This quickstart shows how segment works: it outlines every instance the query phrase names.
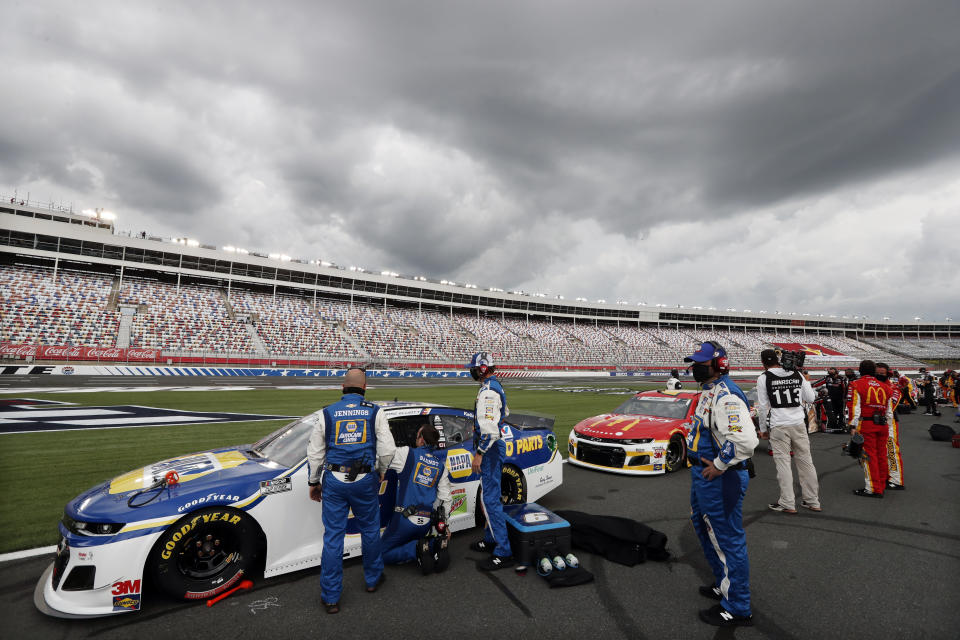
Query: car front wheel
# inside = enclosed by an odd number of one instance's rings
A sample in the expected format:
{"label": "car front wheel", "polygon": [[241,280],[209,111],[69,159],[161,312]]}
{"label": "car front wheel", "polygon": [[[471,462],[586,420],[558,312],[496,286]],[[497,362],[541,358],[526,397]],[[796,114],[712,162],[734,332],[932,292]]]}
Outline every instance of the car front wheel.
{"label": "car front wheel", "polygon": [[679,434],[675,434],[670,438],[665,455],[664,468],[667,473],[678,471],[685,466],[686,458],[686,447],[684,438]]}
{"label": "car front wheel", "polygon": [[238,510],[227,508],[207,508],[189,514],[180,519],[162,534],[151,553],[150,564],[156,584],[162,591],[175,598],[186,600],[206,599],[226,591],[252,570],[258,557],[259,539],[255,524],[249,516]]}

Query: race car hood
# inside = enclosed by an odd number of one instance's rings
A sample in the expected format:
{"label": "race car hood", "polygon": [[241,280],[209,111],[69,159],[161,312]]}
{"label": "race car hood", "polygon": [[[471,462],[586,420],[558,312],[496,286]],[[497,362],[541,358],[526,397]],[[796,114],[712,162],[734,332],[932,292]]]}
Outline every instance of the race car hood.
{"label": "race car hood", "polygon": [[[131,471],[90,489],[67,504],[66,515],[74,520],[85,522],[113,522],[124,523],[182,514],[205,506],[233,504],[259,493],[261,481],[277,477],[285,470],[278,465],[249,453],[247,445],[191,454],[162,461]],[[179,475],[178,483],[167,488],[151,488],[170,471],[176,471]]]}
{"label": "race car hood", "polygon": [[583,420],[574,426],[574,431],[588,436],[601,437],[605,439],[635,439],[649,437],[666,437],[683,423],[683,419],[657,417],[644,415],[614,414],[603,414]]}

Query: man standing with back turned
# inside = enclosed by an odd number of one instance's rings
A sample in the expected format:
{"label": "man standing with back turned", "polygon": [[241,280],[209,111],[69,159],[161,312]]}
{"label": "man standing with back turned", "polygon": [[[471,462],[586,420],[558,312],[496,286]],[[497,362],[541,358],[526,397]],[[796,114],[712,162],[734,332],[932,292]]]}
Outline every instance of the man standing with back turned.
{"label": "man standing with back turned", "polygon": [[793,514],[797,513],[790,451],[794,451],[802,496],[801,506],[815,512],[821,511],[816,470],[812,460],[807,429],[804,423],[803,403],[811,404],[816,397],[810,384],[798,370],[788,371],[781,367],[777,353],[774,349],[766,349],[761,352],[761,361],[766,371],[757,378],[757,412],[762,438],[770,440],[775,461],[780,492],[778,501],[767,506],[770,510]]}
{"label": "man standing with back turned", "polygon": [[344,377],[342,399],[311,415],[315,425],[307,447],[310,498],[323,504],[322,518],[324,535],[321,564],[321,600],[328,614],[339,613],[339,602],[342,591],[344,537],[351,509],[361,532],[363,569],[367,592],[375,592],[384,578],[380,538],[379,489],[382,476],[393,458],[395,446],[385,415],[378,406],[365,400],[366,378],[362,368],[349,369]]}
{"label": "man standing with back turned", "polygon": [[753,624],[750,597],[748,556],[742,518],[742,505],[749,479],[747,463],[758,443],[746,398],[742,391],[728,376],[729,362],[724,348],[715,342],[709,341],[683,360],[690,363],[693,377],[703,388],[687,438],[688,461],[691,465],[691,519],[714,576],[714,584],[699,587],[701,595],[721,601],[716,605],[699,613],[701,619],[709,624],[722,627]]}
{"label": "man standing with back turned", "polygon": [[492,552],[491,556],[480,563],[480,568],[488,572],[514,565],[501,500],[501,484],[502,464],[505,448],[502,439],[502,428],[508,412],[506,397],[502,387],[494,374],[495,369],[492,360],[487,353],[480,352],[473,355],[469,367],[471,375],[480,385],[475,408],[475,452],[472,464],[472,471],[481,475],[482,505],[486,514],[487,526],[484,530],[484,538],[471,544],[470,548],[475,551]]}
{"label": "man standing with back turned", "polygon": [[864,474],[865,487],[852,491],[855,495],[874,498],[883,498],[888,480],[888,464],[887,443],[890,426],[893,420],[893,409],[890,391],[886,385],[875,378],[876,370],[876,363],[870,360],[863,360],[859,367],[861,377],[849,385],[847,405],[848,413],[848,422],[853,432],[859,432],[863,438],[863,450],[866,459],[860,461]]}

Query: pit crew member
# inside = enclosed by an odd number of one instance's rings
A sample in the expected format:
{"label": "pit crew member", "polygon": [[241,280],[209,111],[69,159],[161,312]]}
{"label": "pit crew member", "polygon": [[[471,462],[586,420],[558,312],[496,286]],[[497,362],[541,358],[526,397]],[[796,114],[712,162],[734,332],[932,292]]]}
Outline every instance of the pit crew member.
{"label": "pit crew member", "polygon": [[500,382],[495,376],[495,368],[492,360],[486,352],[473,354],[469,367],[471,375],[480,385],[475,407],[474,439],[476,444],[472,465],[472,471],[481,475],[482,505],[486,514],[487,526],[484,531],[484,538],[469,545],[472,550],[493,553],[479,565],[482,570],[492,571],[514,565],[501,500],[501,469],[505,451],[502,433],[508,413],[506,396]]}
{"label": "pit crew member", "polygon": [[344,377],[342,399],[313,414],[315,423],[307,448],[310,499],[323,503],[322,520],[324,527],[321,567],[321,600],[328,614],[339,613],[343,574],[342,563],[344,540],[348,517],[351,510],[361,531],[363,568],[367,592],[375,592],[384,577],[379,530],[379,489],[382,475],[393,458],[395,447],[385,414],[374,404],[365,401],[366,375],[362,369],[352,367]]}
{"label": "pit crew member", "polygon": [[822,511],[819,500],[817,473],[812,460],[807,427],[804,423],[805,412],[802,403],[812,404],[816,397],[810,384],[799,371],[789,371],[779,366],[777,352],[771,348],[761,351],[761,361],[766,371],[757,378],[757,410],[762,438],[770,440],[776,465],[780,493],[778,501],[767,505],[769,509],[780,512],[795,514],[796,509],[793,474],[791,464],[791,450],[794,454],[802,495],[801,506],[815,512]]}
{"label": "pit crew member", "polygon": [[714,576],[714,584],[700,587],[700,594],[720,601],[717,605],[699,612],[700,618],[709,624],[717,626],[752,625],[749,579],[749,563],[742,519],[742,505],[748,483],[747,463],[758,443],[744,392],[728,377],[729,363],[725,349],[714,341],[708,341],[684,361],[690,363],[693,376],[703,389],[687,439],[688,459],[691,464],[691,519]]}
{"label": "pit crew member", "polygon": [[676,391],[682,389],[682,384],[679,378],[679,374],[678,369],[672,369],[670,373],[670,377],[666,383],[666,390]]}
{"label": "pit crew member", "polygon": [[846,394],[847,379],[839,374],[838,370],[834,367],[830,367],[827,371],[827,375],[811,384],[813,388],[824,387],[827,391],[829,398],[828,426],[827,428],[833,432],[845,431],[843,418],[844,412],[844,405]]}
{"label": "pit crew member", "polygon": [[870,360],[863,360],[859,366],[860,377],[849,385],[847,405],[848,411],[848,421],[853,432],[858,432],[864,437],[863,450],[866,455],[866,462],[862,458],[860,462],[864,472],[865,487],[852,491],[856,495],[866,497],[883,498],[888,478],[887,443],[890,425],[893,419],[893,408],[889,386],[876,379],[876,363]]}
{"label": "pit crew member", "polygon": [[[439,433],[433,425],[426,423],[418,430],[415,448],[398,447],[389,468],[398,472],[397,496],[395,510],[381,537],[384,564],[400,564],[416,560],[418,541],[430,532],[435,514],[449,514],[451,503],[451,484],[448,470],[445,464],[446,450],[437,447],[440,439]],[[444,527],[447,541],[451,532]]]}
{"label": "pit crew member", "polygon": [[886,488],[894,490],[904,490],[903,482],[902,459],[899,436],[900,432],[900,426],[896,411],[902,399],[902,391],[896,376],[890,377],[890,368],[886,363],[876,362],[876,378],[881,382],[886,383],[890,391],[893,414],[888,434],[887,447],[888,478]]}

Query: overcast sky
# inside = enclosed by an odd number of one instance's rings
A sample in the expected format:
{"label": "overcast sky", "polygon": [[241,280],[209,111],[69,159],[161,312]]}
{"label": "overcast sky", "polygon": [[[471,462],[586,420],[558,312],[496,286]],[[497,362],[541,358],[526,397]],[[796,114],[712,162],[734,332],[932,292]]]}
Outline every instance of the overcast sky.
{"label": "overcast sky", "polygon": [[595,300],[694,305],[929,320],[960,319],[960,2],[953,0],[701,1],[404,2],[59,2],[6,0],[0,51],[0,193],[116,211],[120,228],[414,275]]}

